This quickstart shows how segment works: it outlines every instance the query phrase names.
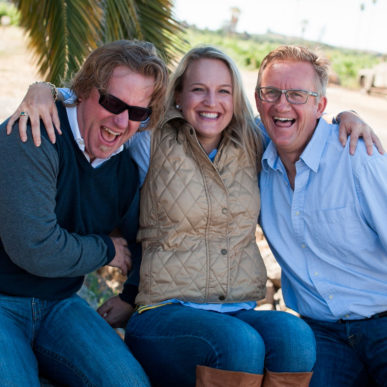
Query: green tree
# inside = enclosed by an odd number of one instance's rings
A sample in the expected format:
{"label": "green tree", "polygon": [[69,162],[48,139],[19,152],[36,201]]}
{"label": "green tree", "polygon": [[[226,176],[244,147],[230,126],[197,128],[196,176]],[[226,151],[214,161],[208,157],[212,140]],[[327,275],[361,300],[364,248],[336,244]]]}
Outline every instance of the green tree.
{"label": "green tree", "polygon": [[12,0],[20,14],[20,25],[25,28],[29,37],[30,47],[36,56],[39,72],[45,79],[57,84],[67,80],[77,71],[88,53],[99,45],[116,39],[137,39],[150,41],[156,46],[160,53],[167,62],[172,61],[176,55],[183,51],[185,43],[183,39],[183,29],[179,22],[174,19],[172,10],[173,6],[172,0]]}

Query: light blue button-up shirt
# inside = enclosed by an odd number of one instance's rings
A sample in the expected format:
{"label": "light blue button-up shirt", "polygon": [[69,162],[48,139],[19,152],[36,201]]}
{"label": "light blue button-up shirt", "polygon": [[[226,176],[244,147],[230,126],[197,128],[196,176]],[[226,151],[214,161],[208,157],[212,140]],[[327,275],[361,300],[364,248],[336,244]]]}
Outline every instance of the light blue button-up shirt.
{"label": "light blue button-up shirt", "polygon": [[349,141],[344,149],[338,141],[338,127],[327,123],[321,119],[312,138],[296,164],[296,174],[294,191],[290,186],[286,172],[273,143],[269,143],[262,160],[262,171],[260,175],[261,203],[260,222],[271,248],[282,269],[282,288],[286,304],[301,314],[318,320],[333,321],[340,319],[360,319],[387,310],[387,155],[380,155],[375,149],[372,156],[368,156],[362,140],[354,156],[349,155]]}

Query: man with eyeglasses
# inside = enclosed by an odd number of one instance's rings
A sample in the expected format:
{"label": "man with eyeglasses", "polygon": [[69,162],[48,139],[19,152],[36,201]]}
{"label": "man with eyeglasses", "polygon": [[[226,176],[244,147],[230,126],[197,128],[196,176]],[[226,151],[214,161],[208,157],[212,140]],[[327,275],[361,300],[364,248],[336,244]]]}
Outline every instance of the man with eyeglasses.
{"label": "man with eyeglasses", "polygon": [[[137,169],[123,145],[138,129],[142,121],[149,119],[149,125],[153,126],[161,115],[163,98],[167,81],[167,70],[152,44],[146,42],[118,41],[103,46],[92,52],[72,82],[72,89],[78,97],[75,107],[57,103],[62,134],[54,144],[49,141],[46,130],[42,130],[41,147],[37,148],[32,142],[21,143],[17,130],[7,137],[4,123],[0,129],[0,303],[0,385],[19,386],[40,386],[38,373],[42,373],[51,380],[67,386],[149,386],[148,378],[125,344],[104,319],[76,294],[83,282],[84,275],[104,265],[118,267],[125,275],[132,265],[128,243],[135,242],[138,218],[139,183]],[[31,136],[27,114],[21,114],[18,125],[26,125]]]}
{"label": "man with eyeglasses", "polygon": [[282,289],[287,306],[298,312],[311,326],[315,334],[317,345],[317,360],[310,386],[329,387],[387,385],[387,156],[375,152],[369,157],[363,142],[354,156],[348,152],[349,141],[344,149],[338,141],[338,127],[321,118],[327,103],[325,93],[328,76],[328,63],[307,49],[293,46],[282,46],[267,55],[259,71],[256,93],[257,108],[270,140],[263,156],[260,183],[262,205],[260,223],[272,250],[282,269]]}

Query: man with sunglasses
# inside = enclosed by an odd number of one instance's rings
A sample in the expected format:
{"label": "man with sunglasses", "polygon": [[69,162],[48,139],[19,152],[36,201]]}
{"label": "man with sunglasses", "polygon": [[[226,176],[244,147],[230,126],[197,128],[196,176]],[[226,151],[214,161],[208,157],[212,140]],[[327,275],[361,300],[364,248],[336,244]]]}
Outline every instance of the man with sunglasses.
{"label": "man with sunglasses", "polygon": [[300,313],[313,329],[317,344],[317,360],[310,386],[329,387],[387,385],[387,155],[375,152],[369,157],[363,142],[354,156],[348,152],[349,141],[344,149],[338,141],[338,126],[320,119],[327,103],[325,93],[328,77],[328,63],[304,47],[283,46],[269,53],[263,61],[259,72],[256,93],[257,108],[270,140],[263,156],[260,180],[262,206],[260,222],[272,250],[282,269],[282,289],[287,306]]}
{"label": "man with sunglasses", "polygon": [[[84,275],[104,265],[119,267],[124,274],[132,267],[128,243],[135,242],[137,228],[139,187],[137,169],[123,145],[138,129],[142,121],[149,119],[149,125],[154,125],[161,113],[167,78],[167,67],[157,55],[152,44],[144,42],[118,41],[103,46],[92,52],[72,82],[72,89],[79,98],[74,106],[57,105],[62,134],[53,145],[43,129],[40,149],[31,142],[21,143],[16,129],[10,136],[6,136],[5,123],[0,128],[0,340],[0,385],[39,386],[38,372],[54,381],[67,386],[149,386],[148,378],[125,344],[103,318],[76,294],[82,284]],[[19,125],[30,127],[26,114],[21,114]]]}

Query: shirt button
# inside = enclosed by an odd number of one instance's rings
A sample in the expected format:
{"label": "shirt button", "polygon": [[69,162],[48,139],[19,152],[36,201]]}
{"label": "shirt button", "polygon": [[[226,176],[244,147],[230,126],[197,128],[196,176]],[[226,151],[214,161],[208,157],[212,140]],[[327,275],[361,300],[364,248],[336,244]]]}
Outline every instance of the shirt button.
{"label": "shirt button", "polygon": [[299,211],[296,211],[295,215],[298,216],[300,214]]}
{"label": "shirt button", "polygon": [[226,255],[227,253],[227,249],[222,249],[221,252],[222,255]]}
{"label": "shirt button", "polygon": [[222,208],[222,213],[226,215],[228,213],[228,209],[226,208]]}
{"label": "shirt button", "polygon": [[306,246],[307,245],[303,244],[300,246],[304,249]]}
{"label": "shirt button", "polygon": [[218,297],[220,301],[224,301],[225,300],[225,296],[223,295],[221,295]]}
{"label": "shirt button", "polygon": [[314,272],[314,275],[317,276],[318,276],[319,273],[318,272]]}
{"label": "shirt button", "polygon": [[333,295],[329,295],[329,299],[332,300],[333,299]]}

